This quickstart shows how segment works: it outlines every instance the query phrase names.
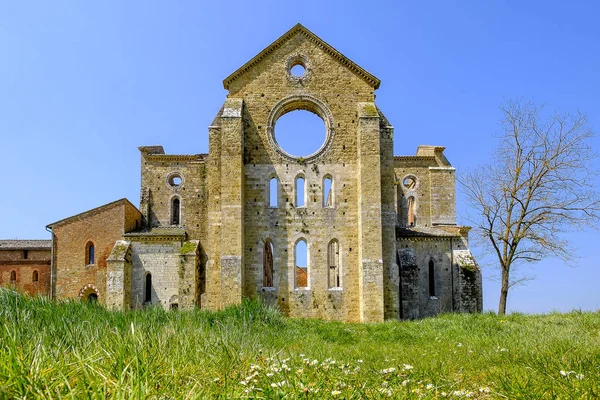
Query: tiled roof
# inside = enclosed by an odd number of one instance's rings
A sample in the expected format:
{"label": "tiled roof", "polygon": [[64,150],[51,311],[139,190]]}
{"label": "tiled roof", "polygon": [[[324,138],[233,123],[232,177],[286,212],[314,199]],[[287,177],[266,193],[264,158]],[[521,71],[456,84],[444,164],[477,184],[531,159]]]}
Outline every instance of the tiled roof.
{"label": "tiled roof", "polygon": [[46,250],[50,250],[52,246],[52,240],[0,240],[0,250],[36,250],[41,249]]}
{"label": "tiled roof", "polygon": [[185,236],[186,232],[185,227],[181,226],[163,226],[159,227],[153,227],[149,229],[134,231],[125,233],[124,237],[147,237],[170,236]]}
{"label": "tiled roof", "polygon": [[459,235],[448,232],[448,231],[436,228],[424,227],[416,227],[408,228],[396,227],[396,237],[419,237],[423,238],[446,237],[458,237]]}

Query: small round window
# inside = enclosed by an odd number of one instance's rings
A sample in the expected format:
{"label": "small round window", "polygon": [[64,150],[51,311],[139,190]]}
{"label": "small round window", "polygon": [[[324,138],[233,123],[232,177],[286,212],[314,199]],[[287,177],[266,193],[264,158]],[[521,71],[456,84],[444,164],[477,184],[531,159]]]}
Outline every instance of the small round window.
{"label": "small round window", "polygon": [[411,190],[416,189],[417,185],[418,182],[416,177],[413,175],[408,175],[403,179],[402,183],[405,189]]}
{"label": "small round window", "polygon": [[298,64],[293,65],[290,70],[291,74],[296,77],[301,77],[305,74],[306,70],[305,66],[300,63],[296,63]]}
{"label": "small round window", "polygon": [[170,187],[176,188],[180,187],[182,183],[182,179],[181,175],[177,173],[170,174],[167,180]]}

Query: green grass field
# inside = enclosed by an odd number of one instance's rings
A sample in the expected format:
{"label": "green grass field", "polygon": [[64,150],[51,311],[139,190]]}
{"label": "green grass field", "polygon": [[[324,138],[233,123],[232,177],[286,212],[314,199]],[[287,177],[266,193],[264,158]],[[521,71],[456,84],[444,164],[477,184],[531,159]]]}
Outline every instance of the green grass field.
{"label": "green grass field", "polygon": [[200,311],[165,312],[160,309],[126,312],[109,312],[101,307],[73,302],[53,302],[39,298],[28,298],[0,288],[0,398],[117,398],[297,398],[308,399],[411,398],[562,398],[600,398],[600,313],[574,313],[533,316],[454,315],[409,322],[392,321],[378,324],[349,324],[283,318],[277,311],[251,302],[216,313]]}

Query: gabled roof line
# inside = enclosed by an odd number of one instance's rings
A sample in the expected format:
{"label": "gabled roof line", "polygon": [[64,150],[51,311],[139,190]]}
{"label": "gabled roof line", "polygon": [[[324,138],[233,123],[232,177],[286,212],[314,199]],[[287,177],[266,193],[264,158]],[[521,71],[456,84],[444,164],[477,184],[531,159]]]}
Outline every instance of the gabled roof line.
{"label": "gabled roof line", "polygon": [[296,33],[302,33],[310,40],[322,49],[335,58],[370,84],[377,90],[380,84],[380,80],[368,72],[338,51],[302,25],[298,23],[237,70],[223,80],[223,85],[226,90],[229,90],[229,86],[232,82],[282,45]]}
{"label": "gabled roof line", "polygon": [[75,219],[79,219],[96,213],[102,211],[104,211],[118,205],[124,204],[128,204],[133,207],[136,211],[140,212],[127,198],[123,198],[100,206],[83,212],[60,220],[47,225],[46,228],[52,228],[58,225],[61,225]]}

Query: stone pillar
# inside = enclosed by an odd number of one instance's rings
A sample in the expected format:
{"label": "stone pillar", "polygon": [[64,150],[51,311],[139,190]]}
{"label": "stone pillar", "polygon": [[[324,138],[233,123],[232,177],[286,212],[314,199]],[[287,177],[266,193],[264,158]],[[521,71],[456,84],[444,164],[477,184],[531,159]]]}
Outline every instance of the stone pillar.
{"label": "stone pillar", "polygon": [[244,175],[243,161],[244,137],[242,114],[243,110],[243,99],[226,99],[221,118],[221,246],[220,260],[221,270],[221,289],[222,307],[234,304],[240,304],[242,299],[243,265]]}
{"label": "stone pillar", "polygon": [[130,242],[119,240],[115,244],[107,260],[106,281],[106,304],[107,308],[117,310],[129,310],[131,303],[131,272],[132,268],[131,261],[131,249]]}
{"label": "stone pillar", "polygon": [[197,281],[199,277],[197,276],[199,259],[198,254],[199,240],[191,240],[183,243],[180,249],[179,283],[178,302],[178,307],[181,309],[193,309],[195,305],[198,294],[196,291],[198,288]]}
{"label": "stone pillar", "polygon": [[380,123],[380,118],[374,103],[358,103],[358,124],[357,128],[358,138],[358,213],[359,271],[359,288],[360,320],[364,322],[375,322],[382,321],[384,316],[383,285],[382,212],[381,204],[382,192],[381,186]]}
{"label": "stone pillar", "polygon": [[224,109],[221,109],[209,128],[209,156],[207,162],[206,172],[207,186],[207,206],[208,218],[207,234],[208,238],[207,249],[207,259],[205,271],[206,280],[205,283],[205,292],[202,296],[201,301],[201,307],[213,310],[221,308],[221,266],[220,262],[221,246],[221,114]]}

